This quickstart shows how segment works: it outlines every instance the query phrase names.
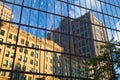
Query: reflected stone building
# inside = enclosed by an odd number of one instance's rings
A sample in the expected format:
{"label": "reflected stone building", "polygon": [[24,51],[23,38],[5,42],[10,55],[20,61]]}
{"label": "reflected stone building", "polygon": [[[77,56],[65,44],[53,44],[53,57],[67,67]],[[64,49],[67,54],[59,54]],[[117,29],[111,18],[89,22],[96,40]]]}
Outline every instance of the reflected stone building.
{"label": "reflected stone building", "polygon": [[[22,71],[32,73],[32,72],[34,73],[49,74],[53,74],[53,59],[55,52],[57,57],[61,55],[56,53],[59,52],[63,52],[63,48],[58,45],[55,43],[53,41],[42,38],[38,38],[27,32],[21,29],[19,29],[15,26],[14,25],[10,23],[4,22],[1,21],[0,30],[0,64],[0,68],[3,69],[8,70],[12,70],[12,66],[14,66],[13,69],[14,70]],[[18,73],[13,73],[13,79],[11,80],[17,80],[15,79],[24,80],[49,80],[53,79],[53,77],[47,76],[38,75]],[[0,19],[3,20],[10,21],[13,19],[13,15],[11,9],[5,5],[1,2],[0,3]],[[0,80],[9,80],[10,76],[11,73],[9,72],[4,71],[0,71]],[[17,46],[20,45],[20,47],[18,47],[15,46],[16,42],[16,40],[17,42]],[[55,78],[54,76],[54,80],[59,80],[59,78]],[[7,45],[3,45],[3,43],[7,43]],[[19,37],[18,34],[18,30],[19,30]],[[18,41],[17,41],[17,36],[18,36]],[[13,60],[15,61],[13,65]],[[30,48],[25,48],[28,47]],[[54,52],[51,52],[52,51]]]}
{"label": "reflected stone building", "polygon": [[[107,32],[105,27],[103,23],[102,23],[96,18],[92,12],[89,12],[80,17],[76,19],[75,18],[72,24],[72,31],[74,35],[76,35],[80,36],[80,38],[76,37],[73,38],[74,48],[74,52],[78,54],[78,55],[89,56],[99,55],[99,49],[100,45],[105,44],[99,41],[105,41],[109,40],[108,39],[107,36]],[[98,40],[98,41],[94,41],[97,40]]]}
{"label": "reflected stone building", "polygon": [[10,8],[5,5],[0,1],[0,19],[8,21],[11,21],[14,17]]}
{"label": "reflected stone building", "polygon": [[[4,45],[0,44],[0,68],[2,69],[11,70],[13,65],[14,66],[13,70],[23,71],[32,73],[38,73],[53,74],[53,70],[54,66],[53,63],[54,63],[53,59],[53,55],[56,54],[56,57],[62,56],[59,54],[56,53],[58,52],[63,52],[63,48],[58,45],[55,43],[53,41],[42,38],[36,38],[36,37],[31,35],[31,34],[26,32],[21,29],[20,28],[19,35],[17,45],[19,45],[22,47],[17,47],[13,46],[15,45],[17,37],[18,28],[14,26],[11,24],[3,22],[2,24],[3,24],[0,29],[0,43],[6,43],[9,45]],[[39,80],[43,78],[45,80],[49,80],[53,79],[52,77],[39,75],[27,74],[14,73],[13,75],[13,79],[11,80],[17,80],[15,79],[24,80],[31,80],[36,79],[34,80]],[[10,75],[10,72],[2,71],[0,73],[0,79],[5,79],[5,80],[9,79]],[[59,78],[55,78],[54,76],[54,80],[59,80]],[[13,64],[13,60],[15,61],[14,64]],[[15,48],[17,48],[16,50],[15,52]],[[30,48],[25,48],[28,47]],[[13,43],[14,45],[12,45]],[[16,57],[15,55],[16,53]],[[40,49],[42,50],[39,50]],[[54,52],[51,52],[52,51]]]}
{"label": "reflected stone building", "polygon": [[[68,61],[69,64],[69,61],[73,62],[75,63],[72,63],[71,67],[74,65],[77,65],[75,69],[73,68],[70,69],[72,69],[71,73],[76,75],[74,76],[78,76],[77,74],[82,74],[82,71],[79,72],[79,71],[79,70],[83,70],[83,75],[79,75],[80,78],[81,77],[89,77],[89,74],[93,74],[95,72],[93,71],[89,72],[88,69],[90,67],[88,67],[84,64],[81,63],[82,62],[82,58],[78,58],[80,57],[78,56],[83,56],[90,57],[96,55],[100,55],[100,51],[99,49],[100,45],[104,45],[105,44],[99,41],[107,41],[108,40],[107,36],[107,32],[103,23],[102,23],[96,18],[92,12],[88,12],[83,15],[75,19],[63,19],[60,23],[59,27],[53,30],[54,31],[56,31],[54,32],[51,32],[47,34],[47,39],[53,40],[55,42],[59,45],[64,48],[64,53],[77,55],[78,57],[71,56],[71,61],[68,56],[66,57],[65,57]],[[68,66],[67,65],[67,63],[63,63],[64,67]],[[70,72],[65,70],[64,69],[65,73],[66,74],[68,73],[66,72]],[[57,31],[62,33],[58,34],[60,33],[54,33],[56,32],[58,32]],[[83,67],[83,69],[80,69],[80,67]],[[76,72],[74,71],[77,70],[78,72]],[[76,64],[78,64],[79,62],[79,65]],[[97,39],[98,41],[96,41]],[[65,62],[65,59],[64,60]]]}
{"label": "reflected stone building", "polygon": [[[73,39],[70,35],[69,37],[68,34],[72,34],[72,20],[69,20],[65,18],[66,19],[63,19],[60,23],[59,27],[53,31],[62,32],[60,33],[52,33],[52,32],[47,34],[47,39],[52,40],[58,44],[59,45],[63,47],[64,48],[64,52],[67,53],[73,53],[74,49],[72,45],[73,43]],[[59,24],[59,23],[58,22],[58,24]],[[64,34],[61,34],[62,33]],[[70,43],[70,44],[69,45],[69,43]]]}
{"label": "reflected stone building", "polygon": [[[107,36],[107,32],[103,23],[102,23],[96,18],[92,12],[88,12],[83,15],[75,19],[68,19],[70,20],[66,19],[63,19],[60,24],[60,26],[56,29],[53,31],[59,31],[63,33],[64,34],[52,33],[53,32],[49,33],[48,32],[47,38],[54,41],[60,45],[60,46],[64,48],[64,52],[66,53],[78,55],[82,56],[86,56],[90,57],[88,56],[98,55],[99,53],[99,48],[96,47],[98,47],[102,44],[104,43],[100,42],[99,41],[106,41],[108,40]],[[98,41],[94,41],[97,40],[98,40]]]}
{"label": "reflected stone building", "polygon": [[[56,35],[57,37],[61,37],[65,39],[65,41],[61,42],[63,44],[61,45],[59,45],[53,41],[42,38],[38,38],[27,32],[21,29],[18,29],[17,27],[10,23],[5,22],[1,22],[2,24],[0,27],[0,67],[2,69],[8,70],[12,71],[15,70],[27,72],[32,73],[32,72],[35,73],[47,74],[60,75],[77,77],[81,77],[86,78],[86,66],[83,65],[72,59],[70,63],[70,58],[67,57],[59,53],[66,51],[67,53],[72,51],[73,52],[75,50],[72,50],[73,49],[75,49],[71,46],[71,50],[70,49],[69,44],[66,45],[66,40],[71,42],[74,42],[70,40],[74,39],[72,38],[69,39],[68,36],[64,35],[60,36]],[[19,79],[20,80],[34,80],[32,79],[39,80],[60,80],[60,78],[58,77],[54,77],[38,75],[21,73],[13,73],[13,80]],[[11,9],[5,5],[4,6],[1,2],[0,4],[0,19],[8,21],[10,21],[13,19],[13,15]],[[1,71],[0,72],[0,79],[8,80],[10,77],[11,72]],[[65,26],[72,23],[67,23],[68,21],[66,20],[62,22],[61,21],[61,26]],[[64,33],[68,33],[69,31],[69,27],[66,27],[61,30]],[[63,45],[67,47],[65,49],[65,50],[61,47]],[[3,45],[3,43],[8,43],[5,45]],[[12,70],[12,66],[14,66],[13,69],[14,70]],[[13,60],[15,61],[13,65]],[[18,37],[18,42],[17,39],[17,35]],[[17,34],[18,32],[19,30],[19,34]],[[72,75],[69,74],[71,73]],[[69,22],[71,22],[70,20]],[[69,80],[68,78],[67,80]]]}

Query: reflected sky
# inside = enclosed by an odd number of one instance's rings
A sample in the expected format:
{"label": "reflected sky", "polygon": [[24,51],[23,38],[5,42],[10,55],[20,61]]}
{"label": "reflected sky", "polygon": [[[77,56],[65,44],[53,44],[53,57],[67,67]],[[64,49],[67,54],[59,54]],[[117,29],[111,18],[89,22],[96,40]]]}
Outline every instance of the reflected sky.
{"label": "reflected sky", "polygon": [[[120,10],[118,6],[120,5],[120,1],[118,0],[101,0],[107,3],[100,2],[99,0],[68,0],[69,5],[66,4],[67,0],[63,0],[59,1],[60,0],[24,0],[24,6],[30,7],[34,8],[32,9],[26,8],[25,7],[23,8],[21,21],[20,20],[19,22],[20,18],[21,7],[19,6],[14,5],[5,3],[11,8],[14,15],[14,20],[12,21],[19,23],[20,21],[22,24],[26,24],[32,26],[43,28],[50,29],[52,25],[53,26],[56,28],[59,27],[60,21],[64,18],[59,15],[66,17],[68,16],[72,18],[76,18],[82,15],[83,15],[91,9],[92,11],[96,17],[100,20],[100,22],[104,23],[107,27],[120,30],[120,12],[119,14]],[[112,31],[114,30],[107,29],[108,33],[109,40],[110,39],[114,37],[116,39],[114,40],[119,40],[120,36],[120,32]],[[5,0],[7,1],[21,5],[23,0]],[[32,31],[29,31],[31,34],[36,35],[35,32],[37,31],[30,29]],[[109,15],[111,16],[104,15],[103,17],[103,14],[97,13],[99,12],[102,12]],[[26,28],[25,28],[21,26],[22,29],[26,31],[27,31]],[[50,14],[45,13],[43,12],[45,11],[49,12]],[[59,16],[53,15],[54,14],[56,14]],[[114,4],[112,5],[108,5],[110,4]],[[109,4],[105,4],[108,3],[110,3]],[[116,5],[116,8],[115,6],[113,5]],[[64,2],[60,2],[62,1],[63,1]],[[32,10],[34,9],[35,9],[36,10]],[[94,13],[93,11],[95,11]],[[41,35],[40,37],[42,37]]]}

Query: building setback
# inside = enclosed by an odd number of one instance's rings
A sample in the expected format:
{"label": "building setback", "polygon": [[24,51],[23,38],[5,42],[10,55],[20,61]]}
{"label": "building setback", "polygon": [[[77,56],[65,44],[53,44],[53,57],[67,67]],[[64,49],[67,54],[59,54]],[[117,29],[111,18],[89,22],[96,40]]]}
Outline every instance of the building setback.
{"label": "building setback", "polygon": [[[99,54],[99,49],[98,47],[103,44],[102,42],[94,41],[95,40],[103,41],[107,41],[108,40],[107,36],[107,32],[103,23],[102,23],[96,18],[92,12],[89,12],[84,15],[74,20],[72,25],[73,27],[72,26],[72,31],[74,35],[78,35],[83,38],[74,37],[73,39],[74,47],[75,52],[74,50],[74,52],[80,54],[78,55],[90,56],[99,55],[100,53]],[[90,39],[91,39],[93,40],[89,40]]]}
{"label": "building setback", "polygon": [[[100,45],[104,45],[104,43],[96,41],[93,40],[106,41],[108,41],[106,28],[105,28],[104,24],[99,21],[94,15],[92,12],[88,12],[83,15],[75,19],[66,18],[62,20],[61,21],[58,28],[57,28],[52,31],[56,31],[47,34],[47,39],[52,40],[62,47],[64,48],[64,54],[73,54],[78,56],[79,57],[76,57],[72,56],[71,58],[71,62],[74,61],[75,63],[79,63],[78,67],[79,68],[79,66],[82,67],[86,68],[86,69],[82,71],[85,71],[83,75],[80,75],[81,78],[81,76],[84,77],[89,77],[89,74],[93,74],[95,72],[91,71],[92,72],[87,71],[88,69],[88,67],[84,64],[81,63],[83,59],[79,56],[84,56],[89,57],[96,55],[100,55],[100,51],[99,49]],[[78,75],[76,74],[80,74],[79,73],[75,74],[75,73],[71,71],[73,75],[74,73],[76,77]],[[68,56],[64,58],[66,58],[66,59],[70,61],[69,57]],[[57,33],[55,33],[57,31],[59,32],[63,32],[59,34]],[[65,66],[67,66],[67,64],[62,64]],[[77,69],[79,70],[77,71],[81,70],[83,69]],[[66,71],[66,72],[70,72],[68,71],[70,70]]]}
{"label": "building setback", "polygon": [[[17,38],[17,36],[18,28],[15,26],[9,23],[5,22],[1,22],[2,24],[0,27],[0,43],[1,41],[0,48],[0,68],[3,69],[11,70],[13,65],[15,66],[14,67],[13,69],[27,72],[42,73],[48,74],[61,75],[69,76],[80,77],[87,78],[85,77],[89,74],[86,73],[86,66],[82,64],[77,62],[76,60],[72,59],[69,58],[64,55],[57,53],[58,52],[64,52],[64,51],[68,53],[68,52],[73,51],[73,49],[75,48],[71,47],[71,51],[69,45],[66,45],[66,41],[62,42],[62,45],[59,45],[54,42],[52,40],[54,39],[49,40],[42,38],[37,38],[29,33],[21,29],[19,29],[19,34],[18,39],[17,46],[15,46]],[[49,80],[53,79],[53,77],[38,75],[22,74],[18,73],[14,73],[13,76],[13,80],[17,79],[24,80],[24,79],[29,80],[33,80],[33,79],[37,80],[42,79]],[[10,8],[0,2],[0,19],[10,21],[13,19],[13,15]],[[4,79],[6,80],[10,78],[10,72],[1,71],[0,74],[0,79]],[[67,29],[62,28],[62,32],[64,33],[69,32],[69,27],[64,27]],[[66,20],[62,22],[61,21],[61,26],[65,26],[64,23],[69,22]],[[62,35],[62,38],[64,38],[69,42],[68,36],[67,38],[66,35]],[[63,44],[65,44],[66,48],[63,49],[63,48],[59,46],[65,45]],[[54,80],[58,80],[61,78],[55,78],[54,76]],[[1,43],[6,43],[9,45],[4,45]],[[54,35],[60,38],[61,36],[57,35]],[[14,64],[13,63],[13,59],[15,59],[15,60]],[[71,65],[70,64],[70,60],[71,62],[72,65]],[[70,65],[71,67],[71,69],[70,70]],[[71,38],[70,38],[71,40],[73,39]],[[28,47],[30,48],[25,48]],[[15,50],[16,47],[16,52]],[[38,50],[41,49],[43,50]],[[15,55],[16,53],[16,57]],[[67,80],[69,80],[68,78]],[[68,26],[68,23],[67,24]],[[51,52],[52,51],[54,52]],[[71,74],[73,75],[70,75]]]}
{"label": "building setback", "polygon": [[[14,65],[14,70],[18,70],[22,71],[31,72],[40,73],[53,74],[53,67],[54,69],[53,60],[53,56],[55,53],[58,58],[61,55],[56,53],[58,52],[63,52],[63,48],[58,45],[52,41],[51,40],[47,40],[43,38],[36,38],[36,37],[31,35],[31,34],[24,31],[20,29],[17,45],[24,46],[24,47],[17,47],[16,53],[15,51],[15,46],[11,46],[11,44],[15,44],[17,36],[16,35],[19,29],[11,24],[7,23],[2,23],[3,25],[0,29],[0,42],[3,43],[7,43],[10,45],[1,45],[0,43],[0,68],[3,69],[11,70],[12,68],[12,66]],[[51,80],[52,77],[47,76],[45,77],[41,75],[36,75],[15,73],[13,76],[13,80],[20,78],[18,79],[22,80],[24,79],[28,80],[32,80],[34,79],[36,80],[41,78],[45,78],[45,80]],[[9,80],[10,74],[9,72],[8,72],[2,71],[0,72],[1,78],[8,78]],[[40,49],[44,49],[42,50],[36,50],[33,48]],[[15,60],[14,64],[13,63],[13,60],[15,56]],[[31,47],[29,48],[25,48],[25,45],[27,47]],[[54,79],[59,80],[58,78],[54,78]],[[48,52],[50,51],[54,51],[55,52]],[[49,50],[49,51],[45,51],[45,50]],[[16,54],[16,57],[15,55]]]}
{"label": "building setback", "polygon": [[[99,48],[96,47],[99,47],[102,43],[103,45],[102,41],[101,43],[93,40],[106,41],[108,40],[107,36],[107,32],[103,23],[102,23],[96,18],[92,12],[88,12],[83,15],[75,19],[63,19],[60,24],[60,26],[56,29],[53,30],[56,31],[61,31],[63,33],[67,33],[65,34],[49,33],[48,32],[47,39],[48,39],[52,40],[59,44],[60,46],[64,48],[64,52],[66,53],[73,54],[81,56],[87,56],[89,57],[94,55],[98,55],[99,53]],[[71,36],[68,35],[71,34]]]}

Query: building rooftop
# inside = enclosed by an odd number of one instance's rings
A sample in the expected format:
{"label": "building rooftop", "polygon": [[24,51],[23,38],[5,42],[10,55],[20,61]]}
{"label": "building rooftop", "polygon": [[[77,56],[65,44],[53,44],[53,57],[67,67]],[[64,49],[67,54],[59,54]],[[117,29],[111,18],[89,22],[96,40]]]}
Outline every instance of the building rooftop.
{"label": "building rooftop", "polygon": [[9,7],[5,5],[0,1],[0,6],[2,6],[10,10],[12,9],[10,8]]}

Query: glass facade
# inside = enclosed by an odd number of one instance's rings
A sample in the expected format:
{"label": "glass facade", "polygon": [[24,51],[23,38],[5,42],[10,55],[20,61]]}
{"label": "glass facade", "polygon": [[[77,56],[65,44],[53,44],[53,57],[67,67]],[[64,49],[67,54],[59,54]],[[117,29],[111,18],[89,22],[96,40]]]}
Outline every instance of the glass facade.
{"label": "glass facade", "polygon": [[5,80],[91,80],[95,78],[89,75],[94,74],[94,70],[90,70],[92,68],[83,62],[87,60],[91,57],[97,55],[101,55],[100,51],[97,47],[104,44],[114,38],[114,40],[120,41],[120,0],[0,0],[0,80],[4,79]]}

